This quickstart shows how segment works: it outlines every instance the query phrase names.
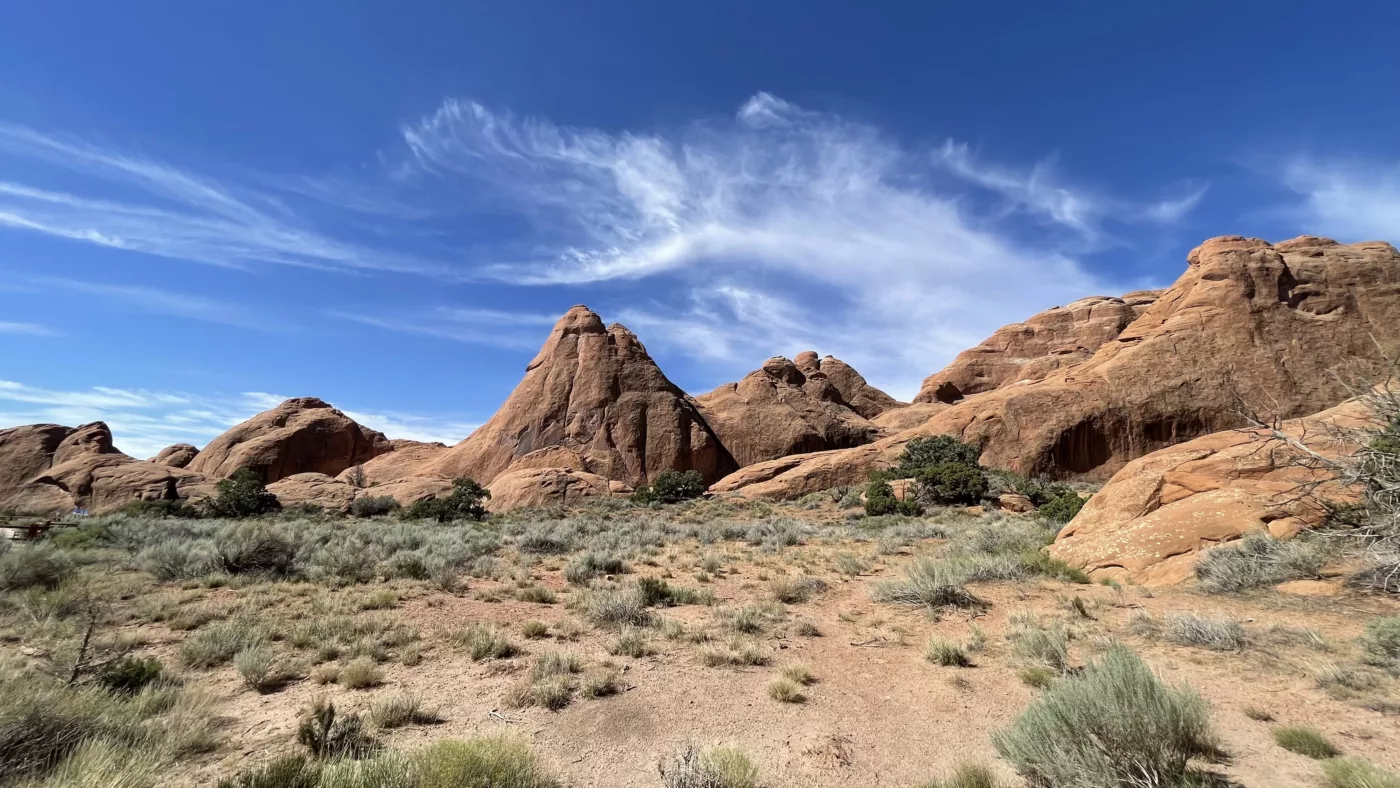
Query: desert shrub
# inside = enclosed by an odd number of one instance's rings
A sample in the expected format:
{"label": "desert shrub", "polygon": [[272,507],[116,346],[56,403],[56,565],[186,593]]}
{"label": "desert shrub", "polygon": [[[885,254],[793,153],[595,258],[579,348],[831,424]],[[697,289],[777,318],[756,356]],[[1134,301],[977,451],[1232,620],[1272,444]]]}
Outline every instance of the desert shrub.
{"label": "desert shrub", "polygon": [[1069,669],[1068,637],[1061,629],[1048,629],[1037,626],[1013,627],[1008,634],[1013,654],[1019,662],[1033,666],[1042,666],[1061,674],[1066,673]]}
{"label": "desert shrub", "polygon": [[321,764],[311,761],[302,756],[284,756],[273,761],[262,767],[234,778],[226,778],[219,781],[216,788],[319,788],[323,769]]}
{"label": "desert shrub", "polygon": [[978,465],[981,453],[979,449],[950,436],[939,436],[917,438],[907,443],[900,457],[897,474],[906,478],[916,476],[920,470],[947,463],[974,467]]}
{"label": "desert shrub", "polygon": [[238,673],[248,687],[261,694],[269,692],[281,685],[281,677],[274,667],[274,658],[271,649],[260,643],[243,649],[235,654],[232,661]]}
{"label": "desert shrub", "polygon": [[580,691],[583,696],[589,698],[600,698],[618,694],[622,691],[623,687],[619,673],[614,670],[602,670],[586,675],[581,683]]}
{"label": "desert shrub", "polygon": [[827,583],[819,578],[811,576],[804,576],[797,578],[783,577],[772,582],[771,587],[772,595],[777,601],[788,604],[795,604],[805,602],[817,594],[824,592],[828,587]]}
{"label": "desert shrub", "polygon": [[383,683],[383,673],[373,659],[367,656],[361,656],[352,660],[341,668],[339,674],[339,684],[348,689],[366,689],[378,686]]}
{"label": "desert shrub", "polygon": [[985,607],[984,603],[964,587],[965,577],[950,562],[924,559],[908,567],[902,580],[883,581],[876,584],[872,592],[873,601],[923,606],[935,611],[950,607],[972,608]]}
{"label": "desert shrub", "polygon": [[521,633],[523,637],[530,640],[541,639],[547,637],[549,632],[549,627],[546,623],[536,620],[527,620],[521,624]]}
{"label": "desert shrub", "polygon": [[737,749],[729,747],[711,747],[700,749],[691,745],[660,766],[663,788],[759,788],[761,783],[757,768],[746,754]]}
{"label": "desert shrub", "polygon": [[925,650],[925,658],[934,664],[947,667],[970,667],[972,663],[965,650],[960,644],[935,636],[930,638]]}
{"label": "desert shrub", "polygon": [[1017,671],[1017,676],[1025,685],[1038,689],[1044,689],[1049,687],[1060,677],[1060,673],[1045,666],[1034,665],[1021,668]]}
{"label": "desert shrub", "polygon": [[469,626],[450,635],[449,640],[455,645],[465,649],[473,661],[481,661],[495,659],[505,659],[519,654],[519,647],[510,641],[506,635],[490,625],[479,622],[473,622]]}
{"label": "desert shrub", "polygon": [[171,541],[146,547],[137,554],[135,561],[138,566],[152,575],[158,580],[165,581],[192,579],[204,576],[214,568],[215,560],[212,544],[205,540],[193,541]]}
{"label": "desert shrub", "polygon": [[442,718],[434,711],[425,707],[421,698],[410,693],[402,692],[372,703],[369,712],[369,718],[379,729],[394,729],[413,724],[434,724],[442,722]]}
{"label": "desert shrub", "polygon": [[74,564],[68,554],[47,543],[41,542],[12,547],[7,544],[0,548],[0,590],[16,590],[34,587],[57,588],[74,572]]}
{"label": "desert shrub", "polygon": [[237,470],[228,478],[216,482],[216,495],[206,503],[208,513],[216,517],[237,518],[248,517],[265,514],[279,510],[281,506],[276,496],[267,490],[262,479],[254,470],[245,467]]}
{"label": "desert shrub", "polygon": [[508,738],[477,738],[463,741],[441,741],[428,746],[413,754],[418,778],[417,788],[556,788],[560,784],[545,771],[526,742]]}
{"label": "desert shrub", "polygon": [[782,703],[803,703],[808,699],[799,684],[787,678],[778,678],[769,684],[767,691],[770,697]]}
{"label": "desert shrub", "polygon": [[94,678],[97,684],[112,692],[129,696],[135,695],[147,686],[159,680],[163,672],[163,665],[157,658],[139,658],[127,656],[106,665],[97,672]]}
{"label": "desert shrub", "polygon": [[575,654],[565,651],[556,651],[543,654],[537,658],[531,669],[531,678],[537,681],[553,676],[565,676],[581,673],[583,669],[582,662]]}
{"label": "desert shrub", "polygon": [[703,477],[698,471],[691,470],[683,471],[669,469],[661,471],[650,485],[640,485],[632,496],[633,502],[643,504],[655,502],[667,504],[698,498],[704,494],[706,487]]}
{"label": "desert shrub", "polygon": [[780,677],[788,680],[802,686],[808,686],[816,683],[817,679],[809,667],[801,664],[790,664],[783,667],[779,672]]}
{"label": "desert shrub", "polygon": [[1320,542],[1301,539],[1279,540],[1265,532],[1257,531],[1246,535],[1236,543],[1207,550],[1201,557],[1195,568],[1196,577],[1201,588],[1211,594],[1236,593],[1249,589],[1275,585],[1289,580],[1320,577],[1320,571],[1328,559],[1327,552]]}
{"label": "desert shrub", "polygon": [[1385,667],[1394,667],[1400,664],[1400,616],[1376,617],[1367,622],[1365,632],[1359,641],[1364,654],[1363,660],[1370,664]]}
{"label": "desert shrub", "polygon": [[1061,679],[1036,700],[1008,728],[992,735],[995,748],[1033,785],[1114,788],[1126,785],[1178,785],[1188,776],[1191,760],[1218,761],[1226,757],[1211,727],[1207,703],[1189,687],[1167,687],[1131,650],[1115,645],[1080,674]]}
{"label": "desert shrub", "polygon": [[227,619],[202,628],[181,643],[179,650],[181,661],[185,666],[196,669],[210,668],[225,664],[241,651],[260,644],[267,636],[260,627],[245,619]]}
{"label": "desert shrub", "polygon": [[1374,765],[1359,759],[1347,757],[1327,759],[1322,765],[1328,788],[1400,788],[1400,774]]}
{"label": "desert shrub", "polygon": [[468,478],[453,479],[453,490],[449,495],[439,498],[431,498],[416,502],[403,512],[408,519],[424,519],[445,522],[460,520],[474,520],[479,521],[485,518],[486,510],[483,501],[490,498],[490,492],[475,481]]}
{"label": "desert shrub", "polygon": [[612,575],[624,573],[628,570],[625,561],[618,556],[598,553],[590,551],[577,557],[566,566],[564,573],[566,579],[570,584],[585,585],[591,580],[602,575]]}
{"label": "desert shrub", "polygon": [[283,529],[271,523],[260,521],[227,524],[218,531],[214,539],[214,568],[229,574],[257,573],[284,577],[292,573],[295,562],[297,547]]}
{"label": "desert shrub", "polygon": [[1056,523],[1068,523],[1078,514],[1087,501],[1073,490],[1067,490],[1037,507],[1037,514],[1041,517]]}
{"label": "desert shrub", "polygon": [[990,769],[980,764],[965,763],[958,766],[950,776],[944,779],[930,781],[921,788],[999,788],[1002,784]]}
{"label": "desert shrub", "polygon": [[952,462],[944,462],[918,470],[916,477],[920,499],[935,504],[975,504],[986,494],[988,487],[987,479],[983,470],[975,465]]}
{"label": "desert shrub", "polygon": [[654,654],[655,650],[649,643],[646,633],[642,630],[630,627],[624,627],[613,641],[607,645],[608,653],[617,656],[625,656],[635,658],[640,658]]}
{"label": "desert shrub", "polygon": [[308,579],[338,585],[349,585],[369,583],[375,579],[377,563],[377,550],[354,535],[326,543],[310,551],[305,560],[305,571]]}
{"label": "desert shrub", "polygon": [[353,516],[364,518],[387,515],[392,513],[400,508],[398,501],[392,496],[387,495],[383,496],[363,496],[355,499],[351,504],[350,512]]}
{"label": "desert shrub", "polygon": [[616,589],[593,589],[584,601],[585,616],[595,625],[607,627],[638,626],[648,626],[652,621],[652,614],[647,608],[646,599],[638,586],[632,586]]}
{"label": "desert shrub", "polygon": [[916,500],[900,500],[895,496],[892,486],[886,481],[882,479],[875,479],[867,484],[866,489],[865,512],[867,516],[875,517],[885,515],[898,514],[908,516],[917,516],[920,512],[920,508]]}
{"label": "desert shrub", "polygon": [[1239,651],[1247,644],[1247,634],[1240,623],[1232,619],[1221,619],[1209,618],[1188,613],[1168,617],[1162,630],[1162,637],[1169,642],[1179,645],[1199,647],[1219,651]]}
{"label": "desert shrub", "polygon": [[334,704],[323,698],[317,698],[298,726],[298,742],[307,748],[314,758],[358,757],[376,748],[376,742],[364,731],[363,718],[357,714],[339,714]]}
{"label": "desert shrub", "polygon": [[1318,760],[1332,758],[1340,755],[1340,750],[1316,729],[1302,725],[1282,726],[1274,730],[1273,735],[1276,743],[1284,749]]}

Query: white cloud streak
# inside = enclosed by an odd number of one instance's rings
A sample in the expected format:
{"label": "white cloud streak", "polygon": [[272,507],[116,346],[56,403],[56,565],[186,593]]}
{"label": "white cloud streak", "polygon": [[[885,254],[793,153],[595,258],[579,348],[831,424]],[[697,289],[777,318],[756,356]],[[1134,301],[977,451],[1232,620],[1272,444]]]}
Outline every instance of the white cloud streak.
{"label": "white cloud streak", "polygon": [[385,252],[337,240],[307,226],[273,196],[224,183],[151,160],[112,151],[78,139],[45,134],[22,126],[0,124],[0,154],[31,164],[73,171],[91,179],[87,185],[95,192],[110,192],[114,186],[128,193],[125,199],[99,198],[10,181],[0,181],[0,226],[174,259],[231,267],[260,263],[353,271],[382,271],[456,277],[451,268],[403,254]]}
{"label": "white cloud streak", "polygon": [[531,350],[538,347],[552,325],[560,318],[556,315],[475,308],[440,308],[401,313],[370,314],[341,311],[326,312],[329,317],[405,334],[433,337],[471,344],[518,350]]}
{"label": "white cloud streak", "polygon": [[43,277],[31,280],[32,284],[41,288],[95,296],[112,301],[140,312],[263,331],[286,331],[294,328],[291,324],[259,314],[239,305],[203,296],[144,286],[109,284],[58,278]]}
{"label": "white cloud streak", "polygon": [[[1096,236],[1098,223],[1122,204],[1078,194],[1056,183],[1047,165],[1026,174],[980,164],[955,142],[934,153],[906,149],[884,137],[877,129],[833,115],[804,110],[762,92],[745,103],[730,121],[697,124],[671,135],[615,134],[496,112],[470,101],[449,100],[403,134],[411,156],[404,177],[465,179],[485,186],[561,241],[542,253],[486,266],[478,274],[513,284],[577,286],[614,280],[668,277],[655,305],[628,307],[621,317],[642,335],[706,360],[727,359],[752,365],[770,354],[807,348],[842,354],[872,379],[907,397],[943,361],[1008,322],[1094,292],[1121,292],[1127,285],[1101,281],[1045,237],[1037,246],[1020,243],[1005,210],[979,214],[968,202],[966,186],[1006,198],[1021,211],[1083,236]],[[1158,212],[1163,220],[1187,211],[1198,198]],[[1123,209],[1122,220],[1142,220],[1148,208]],[[964,189],[945,188],[949,170]]]}
{"label": "white cloud streak", "polygon": [[61,332],[45,325],[23,322],[8,322],[0,321],[0,334],[22,335],[26,336],[47,338],[61,336]]}
{"label": "white cloud streak", "polygon": [[1288,217],[1305,225],[1308,233],[1331,236],[1347,241],[1376,240],[1400,240],[1400,162],[1368,161],[1297,156],[1286,162],[1275,173],[1283,185],[1299,197],[1301,201],[1283,211]]}

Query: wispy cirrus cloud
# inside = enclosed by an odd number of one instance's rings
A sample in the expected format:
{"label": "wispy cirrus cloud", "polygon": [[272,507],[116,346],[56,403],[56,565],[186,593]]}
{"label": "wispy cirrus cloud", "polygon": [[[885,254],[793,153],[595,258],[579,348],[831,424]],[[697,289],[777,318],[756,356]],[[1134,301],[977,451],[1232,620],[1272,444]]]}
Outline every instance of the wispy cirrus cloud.
{"label": "wispy cirrus cloud", "polygon": [[1369,160],[1308,155],[1296,155],[1268,167],[1267,171],[1297,197],[1295,201],[1282,207],[1279,212],[1309,228],[1306,232],[1332,236],[1347,241],[1400,239],[1400,161]]}
{"label": "wispy cirrus cloud", "polygon": [[[376,271],[455,277],[453,268],[405,253],[371,248],[338,239],[313,227],[271,193],[201,175],[146,158],[104,148],[78,138],[48,134],[22,126],[0,123],[0,157],[86,176],[86,195],[8,179],[0,182],[0,226],[104,246],[211,265],[238,267],[261,263],[349,271]],[[94,195],[111,193],[115,189],[124,193],[121,198]]]}
{"label": "wispy cirrus cloud", "polygon": [[[146,459],[172,443],[191,443],[201,447],[233,425],[281,403],[288,397],[264,392],[249,392],[220,396],[105,387],[71,390],[36,387],[13,381],[0,381],[0,428],[37,423],[54,423],[72,426],[103,420],[112,428],[115,446],[134,457]],[[393,438],[456,443],[477,426],[459,419],[422,414],[344,410],[352,418]]]}
{"label": "wispy cirrus cloud", "polygon": [[471,344],[530,351],[538,346],[560,315],[477,308],[438,307],[399,312],[365,313],[334,310],[326,313],[330,317],[394,332],[445,339]]}
{"label": "wispy cirrus cloud", "polygon": [[42,289],[96,296],[128,309],[144,313],[168,316],[262,331],[285,331],[293,326],[281,319],[269,317],[245,306],[205,296],[153,287],[84,281],[51,277],[38,277],[30,280],[31,284]]}
{"label": "wispy cirrus cloud", "polygon": [[[542,229],[534,251],[477,268],[477,275],[513,284],[583,286],[620,279],[665,281],[652,305],[631,305],[621,317],[636,330],[700,358],[751,364],[770,354],[810,348],[841,353],[879,383],[907,395],[938,363],[1008,322],[1088,293],[1122,291],[1126,285],[1105,280],[1077,262],[1072,251],[1110,215],[1124,221],[1170,220],[1200,200],[1199,194],[1156,209],[1085,195],[1060,185],[1045,167],[1026,174],[982,163],[956,142],[934,150],[903,147],[872,126],[827,113],[808,111],[767,93],[758,93],[727,120],[703,120],[669,133],[613,133],[518,117],[470,101],[450,100],[402,133],[409,152],[400,177],[477,183]],[[1036,242],[1003,206],[980,212],[968,189],[1010,200],[1021,218],[1030,215],[1074,236],[1073,243],[1043,231]]]}
{"label": "wispy cirrus cloud", "polygon": [[45,338],[62,336],[62,333],[55,329],[45,325],[25,322],[16,322],[0,321],[0,334],[20,335]]}

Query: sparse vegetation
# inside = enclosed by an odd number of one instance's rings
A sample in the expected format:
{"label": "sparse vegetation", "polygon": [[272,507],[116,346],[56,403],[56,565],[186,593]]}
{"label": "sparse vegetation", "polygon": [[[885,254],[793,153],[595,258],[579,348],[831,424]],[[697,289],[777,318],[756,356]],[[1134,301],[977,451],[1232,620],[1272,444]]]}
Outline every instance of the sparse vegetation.
{"label": "sparse vegetation", "polygon": [[267,490],[260,475],[250,468],[239,468],[228,478],[216,482],[216,495],[206,504],[209,514],[216,517],[237,518],[254,516],[276,511],[282,507],[276,496]]}
{"label": "sparse vegetation", "polygon": [[1341,754],[1339,749],[1316,729],[1303,725],[1291,725],[1275,729],[1273,733],[1275,742],[1284,749],[1318,760],[1332,758]]}
{"label": "sparse vegetation", "polygon": [[769,684],[767,691],[770,697],[780,702],[787,703],[802,703],[806,701],[806,696],[799,684],[787,678],[778,678]]}
{"label": "sparse vegetation", "polygon": [[687,500],[698,498],[704,494],[706,487],[703,477],[697,470],[680,471],[667,469],[662,471],[650,485],[644,484],[636,488],[631,499],[634,503],[645,504],[653,503],[672,504]]}
{"label": "sparse vegetation", "polygon": [[934,636],[929,641],[925,650],[925,658],[934,664],[947,667],[970,667],[972,663],[962,645]]}
{"label": "sparse vegetation", "polygon": [[924,784],[921,788],[999,788],[1002,784],[990,769],[980,764],[962,764],[957,767],[951,775],[944,779],[931,781]]}
{"label": "sparse vegetation", "polygon": [[1248,637],[1242,625],[1233,619],[1212,618],[1186,613],[1168,617],[1162,629],[1162,637],[1169,642],[1179,645],[1210,649],[1218,651],[1238,651],[1244,648],[1248,641]]}
{"label": "sparse vegetation", "polygon": [[360,496],[353,501],[350,508],[351,515],[364,518],[388,515],[398,510],[400,506],[397,500],[392,496]]}
{"label": "sparse vegetation", "polygon": [[1234,543],[1214,548],[1205,552],[1196,565],[1195,572],[1200,587],[1209,593],[1238,593],[1246,590],[1276,585],[1289,580],[1319,578],[1321,569],[1328,559],[1328,552],[1323,542],[1301,538],[1279,540],[1264,532],[1253,532]]}
{"label": "sparse vegetation", "polygon": [[711,747],[700,749],[692,745],[660,765],[663,788],[760,788],[760,776],[757,768],[746,754],[732,747]]}
{"label": "sparse vegetation", "polygon": [[1347,757],[1337,757],[1325,761],[1322,766],[1328,788],[1400,788],[1400,773],[1379,767],[1359,759]]}
{"label": "sparse vegetation", "polygon": [[1060,679],[1026,709],[1008,729],[993,734],[994,747],[1032,784],[1051,786],[1075,786],[1111,788],[1131,784],[1180,785],[1189,776],[1193,761],[1221,761],[1225,755],[1212,729],[1207,705],[1192,689],[1167,687],[1132,651],[1116,645],[1078,675]]}
{"label": "sparse vegetation", "polygon": [[490,492],[475,481],[468,478],[454,479],[452,492],[444,497],[421,500],[404,510],[405,516],[410,519],[433,520],[440,522],[467,520],[480,521],[486,516],[486,510],[483,502],[491,497]]}

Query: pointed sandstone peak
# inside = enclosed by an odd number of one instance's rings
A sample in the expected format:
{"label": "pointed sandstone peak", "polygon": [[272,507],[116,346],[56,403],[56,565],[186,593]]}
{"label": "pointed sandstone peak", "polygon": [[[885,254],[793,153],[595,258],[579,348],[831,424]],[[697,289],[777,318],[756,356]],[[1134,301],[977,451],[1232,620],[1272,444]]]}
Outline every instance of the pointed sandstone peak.
{"label": "pointed sandstone peak", "polygon": [[384,434],[364,427],[317,397],[292,398],[234,427],[211,441],[187,466],[188,470],[217,478],[226,478],[243,466],[254,470],[269,484],[291,475],[310,472],[334,476],[348,468],[394,450]]}
{"label": "pointed sandstone peak", "polygon": [[[545,461],[552,467],[568,467],[632,485],[648,482],[665,469],[697,470],[710,482],[735,469],[734,462],[690,399],[664,375],[634,334],[618,323],[606,328],[598,315],[582,305],[570,309],[555,326],[523,378],[496,414],[473,434],[424,468],[424,472],[447,478],[466,476],[485,485],[513,466],[540,468]],[[548,449],[552,451],[525,459],[528,455]]]}

